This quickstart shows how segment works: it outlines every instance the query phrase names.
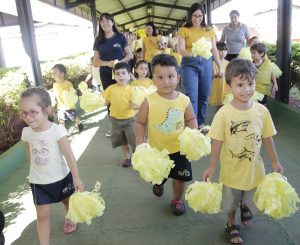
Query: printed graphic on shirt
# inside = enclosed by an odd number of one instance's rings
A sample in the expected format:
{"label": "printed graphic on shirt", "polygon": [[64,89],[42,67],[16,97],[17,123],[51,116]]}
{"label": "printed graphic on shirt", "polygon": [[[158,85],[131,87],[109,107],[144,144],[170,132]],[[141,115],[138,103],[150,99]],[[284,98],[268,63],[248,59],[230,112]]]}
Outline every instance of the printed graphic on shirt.
{"label": "printed graphic on shirt", "polygon": [[114,46],[112,47],[117,48],[121,48],[121,45],[118,43],[116,43],[112,45]]}
{"label": "printed graphic on shirt", "polygon": [[254,146],[256,145],[260,145],[262,140],[262,139],[261,135],[258,135],[254,133],[252,133],[248,135],[244,138],[247,140],[248,140],[252,141],[252,145]]}
{"label": "printed graphic on shirt", "polygon": [[247,128],[251,122],[247,120],[243,121],[236,121],[238,122],[231,121],[230,131],[231,135],[235,134],[239,132],[247,131]]}
{"label": "printed graphic on shirt", "polygon": [[164,133],[170,134],[183,127],[184,124],[183,119],[183,111],[178,109],[170,108],[169,108],[165,119],[162,123],[156,126],[158,129]]}
{"label": "printed graphic on shirt", "polygon": [[247,149],[248,148],[244,147],[243,151],[240,152],[235,154],[231,149],[230,151],[232,155],[232,158],[237,158],[242,161],[243,160],[247,159],[251,162],[253,155],[254,157],[255,152],[247,150]]}
{"label": "printed graphic on shirt", "polygon": [[47,165],[49,160],[49,150],[48,143],[44,140],[34,140],[31,144],[31,149],[33,159],[35,164],[40,165]]}

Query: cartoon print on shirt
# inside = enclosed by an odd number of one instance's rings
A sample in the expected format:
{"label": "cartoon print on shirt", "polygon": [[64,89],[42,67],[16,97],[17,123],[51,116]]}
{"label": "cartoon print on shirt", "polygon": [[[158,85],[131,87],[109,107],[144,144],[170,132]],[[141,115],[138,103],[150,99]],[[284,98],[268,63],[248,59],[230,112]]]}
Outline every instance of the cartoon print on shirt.
{"label": "cartoon print on shirt", "polygon": [[237,158],[242,161],[243,160],[247,159],[251,162],[253,155],[254,157],[255,152],[247,150],[247,149],[248,148],[244,147],[243,151],[239,152],[241,153],[234,154],[231,149],[230,151],[232,155],[232,158]]}
{"label": "cartoon print on shirt", "polygon": [[251,121],[246,120],[244,121],[236,121],[238,122],[231,121],[230,131],[231,135],[233,135],[239,132],[247,131],[247,129],[248,127],[251,122]]}
{"label": "cartoon print on shirt", "polygon": [[30,148],[33,150],[31,150],[34,161],[35,164],[40,165],[47,165],[49,161],[49,150],[48,143],[44,140],[34,140]]}
{"label": "cartoon print on shirt", "polygon": [[169,134],[183,127],[184,123],[183,116],[183,111],[178,109],[170,108],[169,108],[167,112],[167,115],[165,120],[160,124],[156,126],[159,130],[165,133],[167,133]]}
{"label": "cartoon print on shirt", "polygon": [[253,146],[261,145],[260,144],[262,140],[262,137],[261,136],[254,133],[248,135],[244,138],[247,140],[250,140],[251,141]]}

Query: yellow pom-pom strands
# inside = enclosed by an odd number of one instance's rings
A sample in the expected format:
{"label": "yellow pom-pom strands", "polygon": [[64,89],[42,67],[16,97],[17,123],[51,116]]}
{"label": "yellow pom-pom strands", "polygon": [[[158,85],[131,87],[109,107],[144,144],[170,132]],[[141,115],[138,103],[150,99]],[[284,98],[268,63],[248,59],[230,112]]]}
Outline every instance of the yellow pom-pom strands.
{"label": "yellow pom-pom strands", "polygon": [[147,96],[157,91],[157,87],[155,86],[150,86],[147,88],[140,86],[135,86],[131,89],[133,89],[133,103],[137,104],[139,107],[141,104]]}
{"label": "yellow pom-pom strands", "polygon": [[222,186],[222,184],[207,182],[201,182],[195,181],[193,184],[189,185],[186,191],[185,198],[187,201],[189,206],[196,212],[211,214],[217,213],[221,211],[222,191],[223,184]]}
{"label": "yellow pom-pom strands", "polygon": [[[260,92],[255,91],[251,99],[253,101],[257,102],[263,100],[264,96],[264,94],[258,93]],[[232,93],[227,93],[223,101],[223,103],[224,105],[229,103],[233,100],[233,96]]]}
{"label": "yellow pom-pom strands", "polygon": [[99,91],[94,91],[90,89],[86,90],[84,90],[80,99],[80,107],[86,112],[91,112],[96,110],[106,105],[106,102],[104,98]]}
{"label": "yellow pom-pom strands", "polygon": [[63,103],[67,110],[68,109],[73,108],[77,102],[78,101],[78,97],[75,89],[72,88],[68,91],[64,90],[62,93],[62,95]]}
{"label": "yellow pom-pom strands", "polygon": [[184,131],[179,135],[180,147],[180,154],[182,155],[186,155],[187,159],[190,161],[194,161],[198,160],[204,156],[210,155],[211,151],[211,146],[210,139],[208,136],[204,136],[199,130],[186,127]]}
{"label": "yellow pom-pom strands", "polygon": [[246,59],[251,61],[252,63],[251,50],[250,52],[250,47],[243,47],[240,51],[239,56],[238,54],[238,58]]}
{"label": "yellow pom-pom strands", "polygon": [[285,217],[289,217],[295,213],[299,209],[298,205],[300,201],[298,195],[293,187],[288,183],[286,178],[279,173],[274,173],[267,174],[265,177],[259,186],[258,186],[253,198],[256,205],[259,210],[266,214],[275,219],[279,219]]}
{"label": "yellow pom-pom strands", "polygon": [[192,44],[192,52],[193,56],[201,56],[206,59],[209,59],[212,55],[211,51],[212,49],[212,43],[210,39],[203,37],[202,37]]}
{"label": "yellow pom-pom strands", "polygon": [[88,225],[91,224],[91,221],[93,218],[102,216],[105,209],[105,203],[103,199],[100,195],[100,188],[101,184],[97,180],[97,182],[93,191],[89,192],[85,191],[86,192],[76,192],[72,195],[71,195],[69,203],[69,210],[67,214],[66,218],[70,220],[74,223],[82,223],[86,222]]}
{"label": "yellow pom-pom strands", "polygon": [[140,174],[140,175],[145,181],[150,182],[154,185],[157,184],[161,184],[164,179],[168,177],[171,169],[175,166],[168,156],[168,151],[164,150],[160,151],[155,148],[153,148],[148,144],[145,143],[138,146],[132,156],[132,163],[133,169],[137,170]]}
{"label": "yellow pom-pom strands", "polygon": [[88,89],[88,87],[87,83],[83,82],[80,82],[78,86],[79,90],[82,92]]}

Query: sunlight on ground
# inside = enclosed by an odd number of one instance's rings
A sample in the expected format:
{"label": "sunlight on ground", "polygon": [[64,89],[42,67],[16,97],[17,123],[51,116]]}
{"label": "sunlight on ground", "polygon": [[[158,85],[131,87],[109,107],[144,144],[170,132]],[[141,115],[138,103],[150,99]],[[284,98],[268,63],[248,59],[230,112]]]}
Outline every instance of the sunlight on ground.
{"label": "sunlight on ground", "polygon": [[[11,207],[11,211],[5,214],[7,222],[6,227],[4,230],[4,233],[6,241],[5,245],[9,245],[11,244],[20,237],[22,233],[26,228],[29,224],[36,220],[36,213],[35,208],[33,204],[32,195],[30,188],[28,184],[26,184],[17,187],[17,191],[9,194],[7,200],[3,202],[3,206]],[[81,121],[86,125],[90,125],[95,124],[96,126],[85,129],[84,131],[79,134],[73,134],[70,138],[73,151],[77,160],[78,160],[99,128],[98,123],[106,117],[107,113],[103,108],[93,113],[97,114]]]}

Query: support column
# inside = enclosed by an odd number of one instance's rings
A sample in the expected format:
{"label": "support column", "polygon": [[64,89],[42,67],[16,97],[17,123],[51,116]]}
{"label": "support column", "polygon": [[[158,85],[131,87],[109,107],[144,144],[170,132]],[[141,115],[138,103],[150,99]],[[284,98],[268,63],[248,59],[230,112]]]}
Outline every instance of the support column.
{"label": "support column", "polygon": [[278,80],[278,86],[279,88],[275,98],[284,103],[289,103],[289,92],[291,81],[290,67],[291,57],[291,32],[292,0],[278,0],[278,4],[277,35],[277,50],[276,54],[277,58],[277,63],[282,71],[282,76]]}
{"label": "support column", "polygon": [[209,25],[213,24],[212,23],[211,18],[211,0],[207,0],[205,1],[206,9],[207,23]]}
{"label": "support column", "polygon": [[96,9],[95,0],[92,0],[90,4],[91,11],[91,15],[93,26],[94,37],[96,37],[97,33],[97,20]]}
{"label": "support column", "polygon": [[30,0],[15,0],[17,9],[19,23],[23,44],[25,51],[27,55],[27,66],[26,64],[28,78],[31,84],[37,86],[42,85],[42,76],[41,72],[40,63],[38,57],[36,41],[34,28],[31,9]]}

